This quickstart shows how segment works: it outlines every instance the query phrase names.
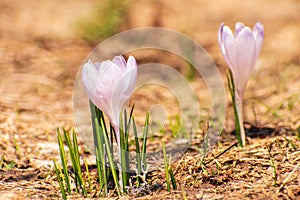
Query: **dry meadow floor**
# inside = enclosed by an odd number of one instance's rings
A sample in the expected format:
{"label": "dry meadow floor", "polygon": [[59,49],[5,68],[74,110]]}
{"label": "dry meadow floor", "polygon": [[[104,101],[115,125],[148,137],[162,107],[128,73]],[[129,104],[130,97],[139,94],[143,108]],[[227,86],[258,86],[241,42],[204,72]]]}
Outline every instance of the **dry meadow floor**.
{"label": "dry meadow floor", "polygon": [[[231,103],[228,95],[227,100],[228,111],[225,124],[225,130],[218,143],[206,158],[206,172],[202,168],[197,148],[201,141],[196,141],[186,153],[172,165],[178,185],[178,190],[168,193],[164,181],[164,170],[158,169],[152,176],[151,182],[163,184],[163,189],[159,189],[139,199],[288,199],[300,199],[300,138],[297,138],[297,129],[300,125],[300,2],[296,0],[275,1],[259,0],[245,2],[234,0],[225,1],[193,0],[169,0],[141,1],[129,1],[130,5],[126,12],[125,20],[119,30],[125,30],[138,27],[157,26],[170,28],[184,33],[199,42],[207,51],[219,67],[225,81],[226,65],[219,50],[217,39],[219,24],[224,22],[232,27],[237,20],[252,26],[259,20],[265,25],[265,40],[259,59],[259,67],[252,75],[245,94],[245,120],[259,127],[270,127],[275,129],[270,135],[259,138],[249,138],[246,148],[233,147],[219,157],[216,156],[234,143],[235,139],[230,133],[234,128]],[[90,0],[86,1],[56,1],[16,1],[0,0],[0,138],[0,199],[61,199],[59,187],[53,172],[52,159],[59,159],[59,155],[55,131],[57,127],[74,128],[72,109],[72,93],[74,80],[81,63],[93,47],[77,36],[74,24],[80,17],[88,15],[98,2]],[[200,100],[207,101],[207,97],[202,91],[205,86],[198,76],[192,83]],[[148,100],[140,94],[134,98],[137,105],[140,96],[143,101]],[[163,102],[163,96],[156,95],[158,102]],[[159,92],[151,91],[150,96]],[[131,199],[134,197],[124,197],[124,199]],[[80,196],[69,196],[75,199]],[[182,70],[183,66],[177,66]]]}

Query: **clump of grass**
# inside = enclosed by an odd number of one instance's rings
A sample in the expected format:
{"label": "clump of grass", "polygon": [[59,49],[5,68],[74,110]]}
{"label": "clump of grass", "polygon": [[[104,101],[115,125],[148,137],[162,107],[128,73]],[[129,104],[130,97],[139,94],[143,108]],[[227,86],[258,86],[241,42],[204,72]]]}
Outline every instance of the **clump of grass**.
{"label": "clump of grass", "polygon": [[[146,147],[148,134],[149,124],[149,115],[147,113],[141,140],[139,140],[137,132],[136,125],[133,115],[134,106],[132,107],[128,118],[127,114],[125,109],[124,115],[120,117],[120,145],[121,151],[119,152],[120,162],[116,163],[113,156],[115,152],[113,152],[112,146],[114,131],[112,127],[110,127],[110,133],[106,127],[104,119],[104,115],[102,111],[98,109],[95,105],[91,103],[92,118],[94,119],[93,128],[94,126],[94,134],[96,151],[97,165],[100,185],[104,188],[105,194],[107,194],[108,174],[106,170],[106,164],[110,165],[110,171],[112,174],[116,190],[119,196],[126,192],[126,188],[132,184],[129,179],[130,179],[130,169],[129,162],[130,164],[129,153],[129,132],[132,124],[134,134],[136,151],[136,181],[138,186],[145,180],[145,176],[147,172]],[[117,174],[116,168],[119,172],[119,177]],[[140,141],[142,144],[140,147]]]}
{"label": "clump of grass", "polygon": [[117,33],[121,23],[124,22],[128,0],[103,0],[100,4],[96,6],[89,16],[81,18],[75,25],[77,31],[80,37],[89,43],[93,44],[111,36]]}
{"label": "clump of grass", "polygon": [[7,160],[3,154],[0,159],[0,169],[2,170],[6,170],[4,169],[9,170],[15,168],[17,164],[15,163],[17,162]]}
{"label": "clump of grass", "polygon": [[74,180],[76,193],[80,193],[85,197],[87,197],[87,190],[85,182],[83,178],[83,174],[81,170],[81,165],[79,152],[77,138],[75,131],[72,131],[72,141],[69,133],[65,130],[63,130],[63,138],[59,129],[57,129],[57,135],[59,147],[60,155],[62,165],[62,169],[54,160],[54,170],[57,176],[63,198],[66,199],[66,193],[67,193],[71,194],[72,190],[71,185],[72,182],[68,167],[67,159],[67,155],[64,146],[64,140],[68,148],[72,165],[72,170],[74,173]]}
{"label": "clump of grass", "polygon": [[169,126],[173,137],[176,138],[179,136],[179,133],[186,132],[184,127],[182,123],[181,122],[180,116],[177,115],[173,118],[169,118]]}
{"label": "clump of grass", "polygon": [[[54,170],[57,176],[61,192],[63,198],[66,199],[67,194],[71,194],[74,190],[71,186],[75,184],[75,189],[76,193],[81,193],[83,197],[87,197],[88,195],[106,197],[109,193],[109,191],[113,186],[116,193],[120,196],[127,192],[127,188],[136,183],[138,187],[144,183],[146,179],[147,169],[146,149],[149,121],[149,115],[147,113],[141,140],[138,136],[135,120],[132,115],[133,113],[134,105],[128,117],[125,109],[124,116],[120,118],[120,141],[121,151],[118,151],[119,157],[119,161],[114,158],[115,153],[113,147],[113,139],[115,132],[111,125],[107,128],[104,118],[104,113],[91,103],[90,105],[93,122],[94,140],[95,148],[96,164],[97,168],[99,185],[97,187],[97,193],[93,192],[95,189],[90,176],[88,164],[84,158],[80,159],[78,144],[75,131],[72,132],[72,138],[67,131],[63,130],[63,136],[58,128],[57,133],[61,163],[60,167],[54,160]],[[136,155],[136,175],[133,177],[130,170],[129,145],[129,132],[132,124],[135,139]],[[71,161],[71,171],[67,161],[69,157]],[[68,151],[65,150],[64,143],[66,144]],[[81,171],[85,168],[85,172]]]}
{"label": "clump of grass", "polygon": [[[92,118],[94,133],[94,140],[96,157],[96,161],[98,174],[98,178],[100,186],[102,189],[103,196],[106,196],[108,192],[108,186],[109,178],[108,178],[110,173],[112,174],[116,190],[119,196],[121,195],[120,185],[119,184],[116,169],[116,165],[113,158],[112,147],[109,142],[108,134],[109,134],[105,124],[104,117],[103,113],[95,106],[91,103],[90,106],[91,106]],[[110,130],[111,135],[113,134],[112,129],[110,126]],[[110,168],[107,167],[107,163],[109,163]]]}
{"label": "clump of grass", "polygon": [[62,196],[63,199],[66,200],[67,198],[66,190],[64,184],[64,183],[68,184],[71,182],[66,182],[63,178],[63,176],[62,178],[63,173],[61,169],[57,164],[55,161],[56,160],[53,160],[54,166],[54,170],[56,174],[59,184]]}

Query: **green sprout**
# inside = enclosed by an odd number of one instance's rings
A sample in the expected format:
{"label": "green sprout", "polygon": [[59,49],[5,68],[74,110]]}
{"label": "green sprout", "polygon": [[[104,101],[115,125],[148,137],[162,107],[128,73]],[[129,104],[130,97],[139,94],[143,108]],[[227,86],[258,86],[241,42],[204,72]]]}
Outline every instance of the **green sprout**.
{"label": "green sprout", "polygon": [[[171,184],[172,184],[173,189],[176,190],[177,188],[176,182],[173,171],[170,165],[171,161],[171,157],[168,161],[167,156],[164,140],[162,143],[163,154],[164,156],[165,176],[166,174],[166,183],[168,192],[172,191],[171,190]],[[171,180],[171,183],[170,182]]]}

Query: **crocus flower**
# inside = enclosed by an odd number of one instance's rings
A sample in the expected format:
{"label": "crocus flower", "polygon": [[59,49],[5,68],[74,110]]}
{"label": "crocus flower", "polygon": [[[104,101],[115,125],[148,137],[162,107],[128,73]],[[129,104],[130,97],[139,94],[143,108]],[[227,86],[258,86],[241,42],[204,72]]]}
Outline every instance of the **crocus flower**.
{"label": "crocus flower", "polygon": [[238,94],[242,96],[246,87],[249,78],[254,68],[260,51],[262,46],[264,35],[264,29],[262,23],[257,22],[252,30],[239,21],[236,25],[235,33],[233,33],[228,26],[226,26],[222,23],[219,30],[219,44],[221,48],[222,53],[233,75]]}
{"label": "crocus flower", "polygon": [[241,132],[241,136],[244,146],[245,142],[245,137],[242,118],[242,101],[244,92],[249,78],[254,68],[260,51],[262,46],[264,35],[264,29],[263,25],[259,22],[257,22],[252,30],[241,22],[237,22],[235,28],[235,32],[233,33],[230,28],[222,23],[219,29],[218,39],[222,54],[230,69],[232,74],[235,87],[235,97],[236,105],[238,112],[240,123]]}
{"label": "crocus flower", "polygon": [[118,144],[119,144],[119,117],[122,110],[125,104],[134,90],[137,77],[137,64],[135,59],[133,56],[129,56],[127,63],[123,56],[115,56],[112,61],[110,60],[99,62],[94,63],[90,60],[86,63],[84,65],[82,69],[82,79],[86,94],[91,101],[101,110],[106,114],[115,130]]}

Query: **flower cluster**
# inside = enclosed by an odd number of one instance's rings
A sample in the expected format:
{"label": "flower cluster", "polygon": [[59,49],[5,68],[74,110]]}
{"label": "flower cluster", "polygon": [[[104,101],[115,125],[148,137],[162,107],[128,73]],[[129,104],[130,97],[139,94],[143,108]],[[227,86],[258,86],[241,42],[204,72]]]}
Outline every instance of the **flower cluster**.
{"label": "flower cluster", "polygon": [[[137,78],[137,62],[133,56],[129,56],[127,61],[121,56],[116,56],[111,60],[93,63],[90,59],[82,68],[82,80],[86,94],[94,107],[91,107],[92,115],[95,119],[93,124],[94,128],[94,139],[99,141],[95,142],[96,150],[96,156],[98,160],[109,160],[110,166],[118,165],[119,171],[119,182],[118,184],[116,172],[112,167],[112,173],[118,193],[124,192],[129,182],[129,175],[123,172],[129,169],[128,138],[131,123],[132,121],[135,138],[137,134],[134,119],[132,116],[132,110],[128,121],[125,112],[124,116],[125,120],[123,121],[121,115],[125,105],[134,91]],[[262,24],[257,22],[252,30],[239,21],[235,27],[235,32],[233,33],[230,28],[222,23],[219,29],[218,39],[222,55],[228,65],[230,70],[229,87],[234,107],[237,137],[242,147],[246,142],[246,136],[243,123],[243,97],[247,84],[249,78],[256,64],[262,45],[264,37],[264,28]],[[138,139],[135,140],[136,144],[137,164],[137,174],[140,175],[146,171],[146,139],[148,131],[148,114],[146,117],[143,144],[140,149]],[[109,137],[112,141],[113,134],[114,132],[118,147],[119,162],[115,162],[111,150],[111,146],[108,142]],[[111,173],[106,171],[106,165],[104,164],[99,172],[104,178],[104,187],[105,189],[106,175]],[[109,136],[104,120],[102,112],[108,117],[111,127]],[[95,115],[95,105],[100,113]],[[142,156],[137,155],[141,152]],[[173,173],[170,173],[171,178]],[[121,189],[118,189],[119,185]]]}

